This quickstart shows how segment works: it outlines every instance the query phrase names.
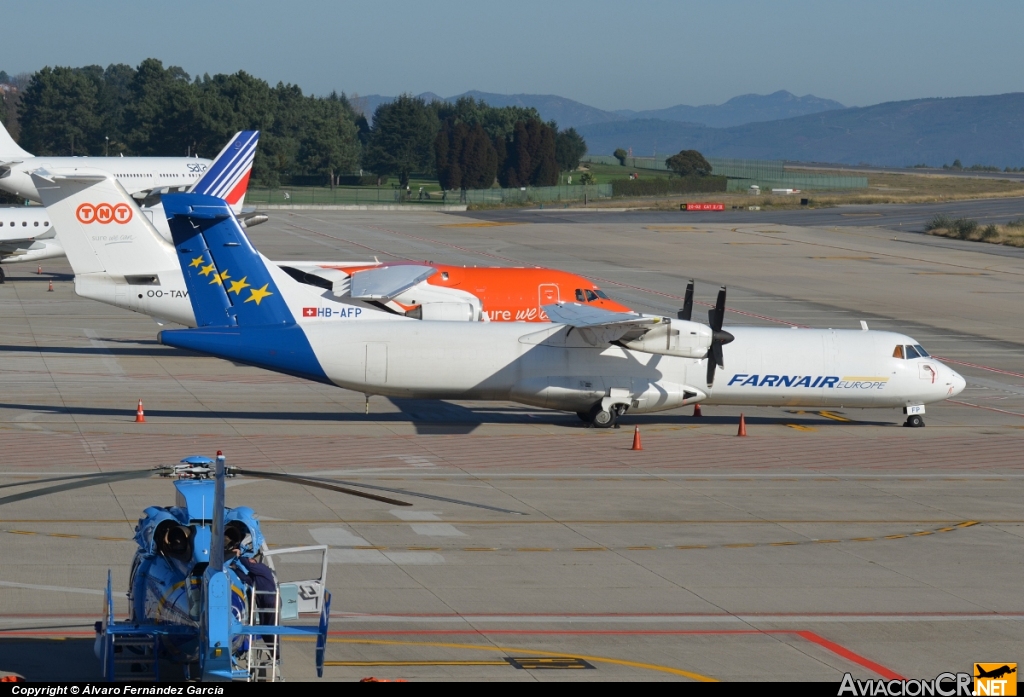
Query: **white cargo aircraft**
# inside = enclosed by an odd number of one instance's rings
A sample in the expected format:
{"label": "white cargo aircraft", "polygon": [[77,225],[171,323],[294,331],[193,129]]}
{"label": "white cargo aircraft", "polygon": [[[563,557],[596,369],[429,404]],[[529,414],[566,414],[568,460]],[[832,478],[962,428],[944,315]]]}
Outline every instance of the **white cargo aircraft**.
{"label": "white cargo aircraft", "polygon": [[[44,209],[36,206],[0,207],[0,264],[35,262],[63,256],[65,252]],[[228,201],[237,215],[241,214],[259,136],[258,130],[237,132],[200,177],[184,188],[191,192],[215,195]],[[157,194],[168,190],[156,189],[142,202],[143,212],[165,238],[170,241],[170,232]],[[249,215],[242,218],[243,225],[250,226],[266,220],[265,216]],[[79,166],[93,165],[95,159],[73,158]],[[121,161],[133,162],[140,158],[115,158]],[[4,270],[0,266],[0,284],[5,280]]]}
{"label": "white cargo aircraft", "polygon": [[[927,355],[915,340],[902,334],[876,331],[722,327],[724,291],[711,315],[711,327],[685,319],[607,312],[575,303],[545,305],[553,324],[424,321],[388,313],[365,303],[343,302],[330,291],[300,283],[256,252],[229,207],[220,199],[194,194],[169,194],[162,198],[198,328],[160,331],[160,342],[374,395],[413,398],[508,401],[573,412],[598,427],[610,427],[624,411],[655,412],[693,403],[793,407],[902,407],[910,426],[923,426],[924,405],[957,395],[966,385],[961,375]],[[109,237],[75,217],[81,206],[135,204],[117,182],[102,174],[37,172],[33,176],[56,226],[77,229],[76,243],[91,251],[90,241],[107,240],[105,254],[148,268],[163,261],[125,243],[154,236],[145,217],[135,214]]]}

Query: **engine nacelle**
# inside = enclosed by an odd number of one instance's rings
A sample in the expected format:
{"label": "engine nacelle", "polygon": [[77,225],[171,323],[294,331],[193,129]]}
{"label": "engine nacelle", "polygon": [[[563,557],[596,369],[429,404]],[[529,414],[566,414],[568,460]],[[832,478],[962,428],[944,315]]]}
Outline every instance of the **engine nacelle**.
{"label": "engine nacelle", "polygon": [[33,262],[64,256],[64,248],[54,239],[47,239],[43,240],[36,240],[26,247],[20,248],[10,253],[3,254],[2,258],[2,262],[6,264],[14,263]]}
{"label": "engine nacelle", "polygon": [[521,381],[512,388],[511,397],[514,401],[535,406],[566,411],[587,411],[595,404],[610,397],[612,404],[622,404],[637,412],[649,412],[669,409],[704,400],[707,396],[705,391],[686,385],[665,381],[651,382],[641,379],[620,379],[595,376],[551,376],[540,378],[533,378]]}
{"label": "engine nacelle", "polygon": [[703,358],[712,344],[712,331],[710,327],[696,322],[681,320],[672,320],[656,326],[641,337],[631,341],[621,341],[617,343],[629,349],[654,354],[691,358]]}
{"label": "engine nacelle", "polygon": [[477,321],[481,318],[479,308],[470,303],[450,302],[431,302],[421,304],[405,314],[410,317],[428,321]]}

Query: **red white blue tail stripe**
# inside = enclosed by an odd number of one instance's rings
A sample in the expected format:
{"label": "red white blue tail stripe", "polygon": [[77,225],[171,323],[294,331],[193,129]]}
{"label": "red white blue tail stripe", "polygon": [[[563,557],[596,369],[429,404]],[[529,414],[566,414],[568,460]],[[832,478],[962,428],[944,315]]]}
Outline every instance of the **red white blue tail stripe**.
{"label": "red white blue tail stripe", "polygon": [[195,183],[190,192],[212,196],[225,200],[236,214],[241,210],[248,184],[259,136],[259,131],[242,131],[237,133],[221,151],[201,179]]}

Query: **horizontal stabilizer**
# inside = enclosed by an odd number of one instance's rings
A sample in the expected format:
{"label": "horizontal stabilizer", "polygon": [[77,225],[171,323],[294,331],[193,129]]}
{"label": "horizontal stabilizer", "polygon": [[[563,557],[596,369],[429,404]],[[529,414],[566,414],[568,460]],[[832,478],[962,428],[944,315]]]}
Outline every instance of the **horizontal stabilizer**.
{"label": "horizontal stabilizer", "polygon": [[412,287],[422,282],[437,273],[437,269],[433,267],[416,265],[398,265],[378,267],[359,271],[352,274],[350,289],[350,293],[353,298],[364,300],[373,300],[387,302]]}

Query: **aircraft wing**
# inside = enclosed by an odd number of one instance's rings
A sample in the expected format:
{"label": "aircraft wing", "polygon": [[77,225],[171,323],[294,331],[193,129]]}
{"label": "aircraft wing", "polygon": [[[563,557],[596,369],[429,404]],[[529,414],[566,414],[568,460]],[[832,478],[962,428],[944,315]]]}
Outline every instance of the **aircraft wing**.
{"label": "aircraft wing", "polygon": [[437,269],[431,266],[413,265],[398,265],[394,266],[384,266],[358,271],[351,275],[350,296],[356,299],[387,302],[413,286],[427,279],[437,273]]}
{"label": "aircraft wing", "polygon": [[640,337],[654,327],[664,321],[663,317],[628,313],[614,312],[579,303],[559,302],[559,303],[541,306],[552,322],[563,324],[582,330],[587,330],[599,341],[610,343],[616,341],[630,341]]}

